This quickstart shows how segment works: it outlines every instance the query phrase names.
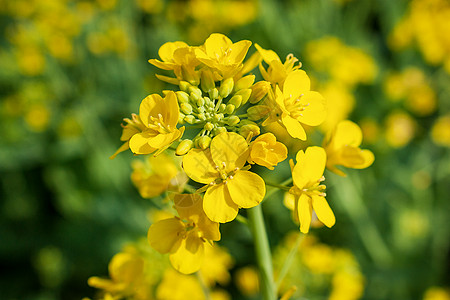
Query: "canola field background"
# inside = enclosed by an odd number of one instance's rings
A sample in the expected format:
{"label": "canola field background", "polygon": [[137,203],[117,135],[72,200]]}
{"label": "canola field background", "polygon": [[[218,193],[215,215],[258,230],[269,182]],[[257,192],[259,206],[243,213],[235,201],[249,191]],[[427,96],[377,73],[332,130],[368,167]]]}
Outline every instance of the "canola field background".
{"label": "canola field background", "polygon": [[[140,99],[169,87],[154,76],[159,70],[146,61],[158,57],[158,48],[167,41],[182,41],[198,46],[213,32],[225,33],[233,42],[248,39],[278,53],[282,59],[291,53],[302,62],[302,67],[312,79],[312,86],[327,99],[329,116],[322,129],[330,129],[340,120],[349,119],[359,124],[364,134],[363,147],[375,153],[375,164],[364,170],[347,170],[347,179],[327,172],[327,198],[336,216],[336,225],[330,229],[316,228],[301,241],[285,280],[286,289],[295,284],[298,290],[292,299],[405,299],[450,300],[450,150],[450,3],[446,0],[288,0],[284,1],[256,0],[0,0],[0,198],[0,299],[98,299],[97,291],[86,283],[91,276],[108,277],[108,262],[126,246],[144,249],[155,261],[152,288],[158,291],[154,299],[205,299],[196,277],[181,278],[175,271],[161,274],[169,265],[160,262],[168,258],[153,252],[144,239],[150,224],[149,213],[156,208],[155,201],[142,198],[130,178],[136,159],[129,151],[108,159],[119,148],[122,119],[137,111]],[[222,240],[218,243],[223,252],[211,254],[209,271],[213,278],[211,299],[259,299],[254,251],[250,232],[235,221],[221,226]],[[277,192],[263,205],[275,269],[282,265],[296,239],[298,228],[283,204],[283,193]],[[279,171],[282,178],[290,175],[289,165]],[[220,270],[213,266],[218,260],[225,266]]]}

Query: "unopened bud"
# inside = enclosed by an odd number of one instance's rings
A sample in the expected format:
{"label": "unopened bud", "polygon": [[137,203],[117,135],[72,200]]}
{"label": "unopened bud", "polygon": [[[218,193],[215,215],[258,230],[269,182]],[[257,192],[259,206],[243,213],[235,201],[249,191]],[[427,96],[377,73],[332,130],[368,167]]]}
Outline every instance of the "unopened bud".
{"label": "unopened bud", "polygon": [[194,124],[196,120],[194,116],[192,115],[188,115],[186,116],[185,116],[184,120],[188,123],[190,124]]}
{"label": "unopened bud", "polygon": [[220,95],[222,98],[226,98],[232,91],[234,86],[234,82],[233,78],[228,78],[224,80],[223,80],[220,87],[219,91]]}
{"label": "unopened bud", "polygon": [[233,114],[233,112],[234,112],[236,108],[235,105],[231,104],[227,104],[226,107],[225,112],[223,113],[229,114]]}
{"label": "unopened bud", "polygon": [[179,84],[180,89],[185,92],[188,92],[189,87],[191,87],[191,84],[187,83],[189,82],[184,81],[180,81]]}
{"label": "unopened bud", "polygon": [[211,70],[207,69],[203,69],[201,75],[201,87],[203,91],[208,92],[215,88],[215,84]]}
{"label": "unopened bud", "polygon": [[268,92],[270,88],[270,83],[266,81],[260,81],[256,83],[251,87],[252,92],[249,100],[251,104],[257,103],[258,102],[265,97]]}
{"label": "unopened bud", "polygon": [[198,115],[198,119],[202,120],[203,121],[207,120],[206,119],[206,117],[204,113],[199,113]]}
{"label": "unopened bud", "polygon": [[252,93],[252,90],[250,89],[242,89],[235,93],[235,96],[239,96],[238,95],[242,97],[242,105],[246,104],[250,97]]}
{"label": "unopened bud", "polygon": [[213,134],[216,135],[217,135],[221,133],[227,132],[226,128],[224,127],[216,127],[215,129],[214,127]]}
{"label": "unopened bud", "polygon": [[181,103],[180,106],[181,111],[185,114],[187,115],[191,114],[193,110],[192,106],[188,103]]}
{"label": "unopened bud", "polygon": [[185,119],[185,115],[184,114],[180,112],[179,114],[178,121],[179,124],[184,124],[185,122],[184,117]]}
{"label": "unopened bud", "polygon": [[203,136],[198,139],[198,145],[202,150],[203,148],[203,150],[208,148],[211,142],[211,138],[208,136]]}
{"label": "unopened bud", "polygon": [[244,77],[243,77],[236,82],[234,88],[235,91],[238,91],[242,89],[246,89],[250,88],[253,84],[255,80],[255,75],[248,75]]}
{"label": "unopened bud", "polygon": [[191,96],[195,96],[195,98],[201,98],[202,96],[202,92],[199,88],[195,86],[193,86],[189,87],[189,90],[188,90]]}
{"label": "unopened bud", "polygon": [[223,113],[225,110],[226,109],[226,105],[222,103],[223,104],[220,104],[218,111],[218,112]]}
{"label": "unopened bud", "polygon": [[231,126],[237,125],[240,121],[240,118],[238,116],[234,115],[233,115],[229,117],[227,123],[230,127]]}
{"label": "unopened bud", "polygon": [[260,134],[260,128],[255,124],[248,124],[241,126],[239,130],[239,134],[243,136],[245,138],[247,138],[249,134],[252,134],[253,138],[254,137]]}
{"label": "unopened bud", "polygon": [[213,88],[215,89],[212,89],[209,93],[211,99],[213,99],[213,100],[218,98],[219,96],[219,92],[217,88]]}
{"label": "unopened bud", "polygon": [[228,104],[231,104],[235,106],[236,107],[240,107],[242,102],[242,96],[238,95],[234,95],[228,102]]}
{"label": "unopened bud", "polygon": [[204,129],[208,131],[212,131],[214,129],[214,125],[210,122],[207,122],[204,127]]}
{"label": "unopened bud", "polygon": [[180,142],[176,149],[175,154],[181,156],[181,155],[185,155],[193,146],[193,142],[191,140],[187,140],[187,139]]}
{"label": "unopened bud", "polygon": [[189,102],[189,95],[185,92],[181,91],[177,91],[176,94],[177,98],[179,103],[185,103]]}
{"label": "unopened bud", "polygon": [[263,105],[255,105],[257,106],[253,106],[247,109],[247,115],[249,120],[256,121],[261,119],[265,117],[266,116],[268,116],[271,110],[269,106]]}
{"label": "unopened bud", "polygon": [[211,101],[209,97],[203,97],[204,100],[207,107],[212,108],[214,107],[214,103]]}
{"label": "unopened bud", "polygon": [[197,99],[196,103],[198,107],[203,107],[205,104],[205,100],[202,98],[198,98],[200,99]]}

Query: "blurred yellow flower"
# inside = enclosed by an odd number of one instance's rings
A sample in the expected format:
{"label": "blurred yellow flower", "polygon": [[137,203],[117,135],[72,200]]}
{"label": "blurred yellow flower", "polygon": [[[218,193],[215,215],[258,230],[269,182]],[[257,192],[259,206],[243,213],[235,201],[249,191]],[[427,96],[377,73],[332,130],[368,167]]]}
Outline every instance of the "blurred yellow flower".
{"label": "blurred yellow flower", "polygon": [[336,81],[330,81],[321,87],[321,93],[326,100],[327,112],[326,118],[320,127],[323,132],[328,132],[334,129],[337,124],[341,121],[348,118],[348,117],[353,110],[355,105],[355,99],[351,91],[342,84]]}
{"label": "blurred yellow flower", "polygon": [[155,197],[163,193],[164,191],[169,190],[181,192],[184,186],[187,182],[187,177],[181,170],[181,165],[177,165],[173,159],[163,153],[157,157],[149,156],[144,161],[138,160],[133,161],[132,166],[133,170],[131,177],[133,184],[137,187],[140,194],[143,198],[150,198]]}
{"label": "blurred yellow flower", "polygon": [[446,115],[438,118],[433,125],[432,129],[431,134],[432,139],[435,144],[447,147],[450,147],[450,115]]}
{"label": "blurred yellow flower", "polygon": [[25,120],[30,129],[37,132],[41,132],[47,129],[48,126],[50,121],[51,113],[49,109],[45,105],[37,104],[32,106],[31,106],[25,116]]}
{"label": "blurred yellow flower", "polygon": [[450,290],[447,286],[447,288],[439,287],[431,287],[427,289],[424,295],[423,300],[450,300]]}
{"label": "blurred yellow flower", "polygon": [[179,194],[174,197],[174,203],[180,217],[176,217],[159,221],[150,226],[148,233],[148,239],[151,246],[160,253],[170,253],[170,262],[175,269],[184,274],[194,273],[200,269],[204,259],[204,247],[212,247],[206,242],[216,241],[220,240],[219,224],[211,221],[207,218],[203,211],[203,202],[201,196],[197,194]]}
{"label": "blurred yellow flower", "polygon": [[227,252],[225,248],[219,247],[217,244],[212,247],[205,247],[205,258],[203,263],[200,269],[199,274],[207,286],[212,287],[217,283],[222,286],[226,286],[229,282],[231,278],[229,271],[232,267],[234,263],[232,256]]}
{"label": "blurred yellow flower", "polygon": [[308,147],[305,152],[301,149],[297,154],[296,159],[297,163],[292,167],[292,174],[294,185],[289,192],[295,196],[294,215],[300,221],[300,231],[304,233],[308,233],[311,222],[312,214],[314,210],[319,220],[328,227],[332,227],[335,223],[335,217],[325,198],[326,194],[324,193],[325,185],[320,184],[324,179],[323,174],[326,162],[326,153],[324,149],[319,147]]}
{"label": "blurred yellow flower", "polygon": [[327,160],[326,167],[331,171],[342,176],[346,174],[335,166],[340,165],[348,168],[361,169],[366,168],[372,164],[374,160],[374,154],[369,150],[363,150],[359,148],[362,141],[362,132],[358,125],[348,120],[345,120],[338,123],[335,129],[325,138],[323,147],[325,148],[327,155]]}
{"label": "blurred yellow flower", "polygon": [[319,125],[325,120],[326,114],[325,101],[321,94],[314,91],[310,91],[310,80],[306,73],[302,70],[297,70],[289,73],[283,85],[283,92],[276,86],[276,98],[277,108],[272,111],[270,118],[266,120],[265,125],[275,120],[283,124],[291,136],[302,140],[306,140],[307,136],[302,124],[313,126]]}
{"label": "blurred yellow flower", "polygon": [[195,181],[208,185],[204,198],[203,208],[207,216],[213,221],[223,223],[231,221],[237,216],[239,207],[246,208],[250,208],[259,204],[263,199],[265,195],[265,184],[263,179],[258,175],[249,171],[244,166],[249,155],[249,147],[246,141],[241,135],[231,132],[224,132],[214,137],[211,142],[210,148],[205,150],[195,149],[191,149],[183,158],[183,167],[187,175]]}
{"label": "blurred yellow flower", "polygon": [[250,154],[248,160],[249,163],[255,163],[259,165],[264,166],[271,170],[280,162],[286,160],[288,151],[285,145],[280,142],[276,142],[276,137],[271,133],[266,133],[256,138],[250,145]]}
{"label": "blurred yellow flower", "polygon": [[156,290],[156,299],[165,300],[183,300],[187,299],[198,300],[205,300],[205,298],[202,287],[199,282],[195,277],[182,274],[172,269],[167,269],[164,273],[161,283],[158,286]]}
{"label": "blurred yellow flower", "polygon": [[416,124],[409,114],[401,111],[394,111],[388,116],[385,122],[386,126],[385,131],[385,136],[387,143],[391,146],[395,148],[400,148],[408,144],[415,134],[416,128]]}
{"label": "blurred yellow flower", "polygon": [[247,296],[252,296],[256,295],[259,291],[259,279],[258,270],[254,267],[250,266],[246,266],[241,268],[236,271],[235,276],[235,282],[237,286],[241,293]]}

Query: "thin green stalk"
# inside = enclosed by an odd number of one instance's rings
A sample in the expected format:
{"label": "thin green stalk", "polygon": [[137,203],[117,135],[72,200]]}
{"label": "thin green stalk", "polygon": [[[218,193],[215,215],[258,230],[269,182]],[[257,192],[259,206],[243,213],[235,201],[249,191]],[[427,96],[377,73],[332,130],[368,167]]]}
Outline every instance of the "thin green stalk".
{"label": "thin green stalk", "polygon": [[304,237],[304,234],[300,233],[299,233],[295,243],[287,257],[282,267],[277,280],[276,279],[276,284],[277,290],[278,290],[283,280],[292,264],[292,262],[294,258],[297,253],[300,244]]}
{"label": "thin green stalk", "polygon": [[205,300],[211,300],[210,291],[207,285],[206,284],[204,279],[201,273],[201,271],[198,271],[197,273],[196,271],[196,275],[202,288],[204,296],[205,296]]}
{"label": "thin green stalk", "polygon": [[266,231],[264,221],[262,210],[262,206],[259,205],[248,210],[248,223],[253,235],[254,243],[258,265],[259,266],[261,283],[260,287],[264,300],[276,300],[276,290],[273,275],[273,271],[271,253]]}
{"label": "thin green stalk", "polygon": [[290,187],[285,186],[281,184],[272,183],[267,181],[265,181],[265,184],[268,186],[273,187],[287,191],[289,191]]}

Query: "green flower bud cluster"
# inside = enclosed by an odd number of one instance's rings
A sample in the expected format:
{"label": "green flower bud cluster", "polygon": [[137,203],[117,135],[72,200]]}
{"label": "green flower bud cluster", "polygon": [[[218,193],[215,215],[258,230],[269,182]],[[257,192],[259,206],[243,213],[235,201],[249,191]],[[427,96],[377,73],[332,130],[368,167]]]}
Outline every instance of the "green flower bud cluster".
{"label": "green flower bud cluster", "polygon": [[210,70],[201,70],[200,82],[195,86],[186,81],[180,81],[179,85],[180,89],[176,94],[180,111],[178,123],[191,125],[199,130],[197,134],[192,140],[188,139],[181,141],[176,151],[177,155],[182,155],[188,152],[192,147],[203,149],[208,148],[213,137],[223,132],[236,132],[247,138],[250,133],[254,136],[260,134],[260,129],[256,123],[248,119],[246,114],[239,116],[237,114],[238,110],[248,103],[252,95],[252,87],[255,80],[255,75],[248,75],[235,81],[232,77],[220,80],[218,80]]}

